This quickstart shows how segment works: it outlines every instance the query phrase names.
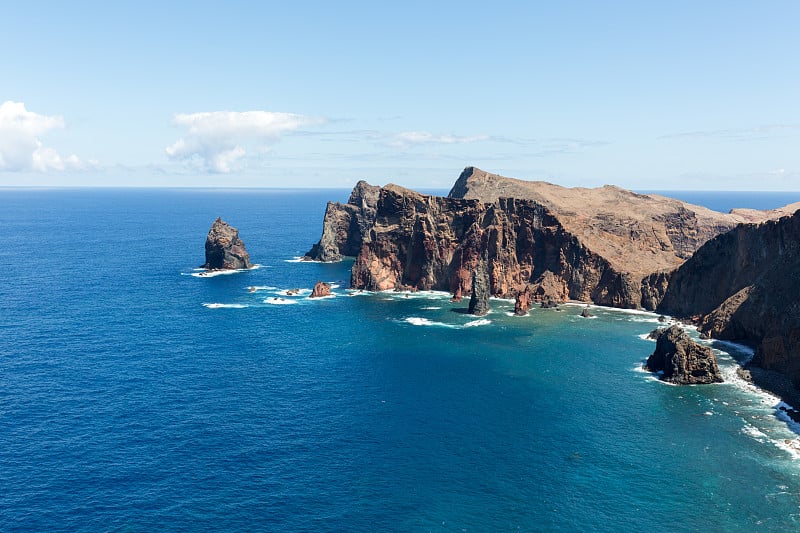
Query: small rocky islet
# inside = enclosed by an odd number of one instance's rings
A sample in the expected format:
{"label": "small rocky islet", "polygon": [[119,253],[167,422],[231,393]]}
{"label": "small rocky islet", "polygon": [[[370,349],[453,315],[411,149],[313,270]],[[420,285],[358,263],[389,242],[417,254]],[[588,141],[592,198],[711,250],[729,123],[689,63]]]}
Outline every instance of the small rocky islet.
{"label": "small rocky islet", "polygon": [[244,243],[240,238],[238,229],[230,225],[219,216],[213,223],[208,233],[205,244],[205,262],[201,267],[210,271],[250,269],[252,265]]}
{"label": "small rocky islet", "polygon": [[648,337],[656,339],[656,349],[647,360],[644,369],[660,374],[659,379],[663,381],[679,385],[689,385],[719,383],[723,381],[713,350],[708,346],[704,346],[693,340],[689,336],[679,325],[673,325],[668,328],[653,331]]}

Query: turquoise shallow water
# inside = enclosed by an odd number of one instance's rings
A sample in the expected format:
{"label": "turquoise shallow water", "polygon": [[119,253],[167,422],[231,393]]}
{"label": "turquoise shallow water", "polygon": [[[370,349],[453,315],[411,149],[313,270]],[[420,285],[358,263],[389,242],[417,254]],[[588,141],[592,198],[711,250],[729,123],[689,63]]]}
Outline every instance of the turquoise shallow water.
{"label": "turquoise shallow water", "polygon": [[[564,306],[561,311],[535,309],[525,318],[508,316],[513,304],[495,299],[492,313],[481,320],[464,314],[441,293],[351,295],[347,290],[350,264],[291,263],[318,238],[326,200],[346,199],[347,191],[76,191],[0,190],[0,224],[7,239],[0,251],[5,270],[0,286],[0,531],[330,531],[353,530],[444,531],[560,530],[569,531],[783,531],[796,528],[800,515],[800,462],[790,449],[797,436],[776,414],[775,401],[735,380],[733,358],[719,355],[729,382],[706,387],[672,387],[639,370],[654,344],[640,337],[657,326],[656,316],[596,308],[593,320],[580,318],[580,306]],[[205,233],[218,214],[238,227],[259,270],[206,278],[192,276],[202,258]],[[310,288],[317,279],[336,283],[335,297],[318,300],[284,295],[286,288]],[[736,358],[747,357],[742,350],[723,346]]]}

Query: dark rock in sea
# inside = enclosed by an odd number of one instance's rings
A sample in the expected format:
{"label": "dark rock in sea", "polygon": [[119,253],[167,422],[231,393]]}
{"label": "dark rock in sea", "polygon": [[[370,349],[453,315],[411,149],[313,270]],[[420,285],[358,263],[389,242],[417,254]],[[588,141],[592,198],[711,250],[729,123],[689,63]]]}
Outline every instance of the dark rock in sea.
{"label": "dark rock in sea", "polygon": [[665,315],[661,315],[658,317],[658,321],[662,323],[667,321],[667,319]]}
{"label": "dark rock in sea", "polygon": [[[800,266],[800,210],[791,216],[758,224],[744,224],[709,241],[675,272],[659,309],[676,316],[694,318],[702,334],[710,338],[742,342],[757,347],[750,366],[776,371],[788,377],[796,387],[800,387]],[[786,394],[770,389],[782,396]]]}
{"label": "dark rock in sea", "polygon": [[532,300],[532,294],[529,286],[526,285],[524,289],[518,292],[515,298],[515,302],[514,313],[517,316],[526,316],[531,306]]}
{"label": "dark rock in sea", "polygon": [[247,269],[252,267],[249,256],[244,244],[240,238],[238,230],[224,222],[221,218],[217,218],[210,228],[205,245],[205,253],[206,263],[201,267],[211,270],[224,270]]}
{"label": "dark rock in sea", "polygon": [[591,318],[592,316],[591,311],[589,306],[585,306],[581,312],[580,316],[586,318]]}
{"label": "dark rock in sea", "polygon": [[312,298],[330,296],[331,294],[331,287],[329,284],[319,281],[315,285],[310,296],[308,297]]}
{"label": "dark rock in sea", "polygon": [[298,288],[287,289],[286,294],[288,296],[295,296],[299,294],[300,293],[300,289]]}
{"label": "dark rock in sea", "polygon": [[682,385],[719,383],[723,381],[713,351],[710,347],[701,345],[692,340],[680,326],[674,325],[660,333],[656,340],[656,348],[652,355],[648,358],[645,369],[654,372],[663,372],[659,379],[672,383]]}
{"label": "dark rock in sea", "polygon": [[547,309],[557,309],[558,307],[558,303],[551,297],[549,296],[541,300],[540,307],[540,308]]}
{"label": "dark rock in sea", "polygon": [[484,263],[479,261],[472,273],[471,296],[469,304],[468,311],[471,314],[480,316],[485,315],[490,311],[489,298],[490,298],[489,277]]}

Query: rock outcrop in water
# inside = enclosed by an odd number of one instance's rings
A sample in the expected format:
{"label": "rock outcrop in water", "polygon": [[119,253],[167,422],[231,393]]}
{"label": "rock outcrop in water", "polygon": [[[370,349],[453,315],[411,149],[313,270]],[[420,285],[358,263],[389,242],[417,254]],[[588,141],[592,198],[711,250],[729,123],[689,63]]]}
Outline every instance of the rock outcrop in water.
{"label": "rock outcrop in water", "polygon": [[478,263],[472,273],[471,296],[468,308],[468,312],[473,315],[482,316],[487,314],[490,310],[489,300],[490,296],[489,277],[485,266],[483,262]]}
{"label": "rock outcrop in water", "polygon": [[532,299],[532,295],[529,286],[526,285],[523,290],[519,291],[515,297],[515,301],[514,314],[517,316],[523,316],[527,315],[529,310],[531,306]]}
{"label": "rock outcrop in water", "polygon": [[665,197],[638,194],[611,186],[594,189],[570,189],[542,182],[527,182],[496,176],[471,167],[464,170],[447,198],[423,195],[395,185],[377,188],[360,181],[347,204],[328,204],[321,240],[308,254],[310,259],[335,260],[345,255],[356,255],[351,276],[353,289],[385,290],[406,287],[450,291],[456,300],[471,293],[472,273],[479,261],[485,261],[491,295],[511,298],[530,285],[535,301],[580,300],[613,307],[655,309],[669,285],[669,273],[685,261],[702,243],[741,222],[767,219],[776,213],[742,210],[727,215]]}
{"label": "rock outcrop in water", "polygon": [[211,270],[222,270],[247,269],[252,267],[248,253],[243,242],[239,237],[238,229],[229,225],[220,218],[217,218],[210,228],[205,244],[205,264],[201,267]]}
{"label": "rock outcrop in water", "polygon": [[739,341],[756,345],[756,352],[751,364],[768,370],[776,371],[790,378],[796,387],[800,386],[800,210],[791,216],[759,224],[744,224],[710,241],[674,273],[659,309],[666,313],[693,319],[706,337]]}
{"label": "rock outcrop in water", "polygon": [[664,330],[659,331],[656,340],[656,349],[646,362],[645,369],[654,372],[662,372],[659,378],[663,381],[682,385],[719,383],[723,381],[716,360],[713,350],[709,347],[701,345],[692,340],[680,326],[674,325]]}
{"label": "rock outcrop in water", "polygon": [[329,296],[331,295],[331,287],[329,284],[319,281],[315,285],[309,297],[311,298],[315,298]]}

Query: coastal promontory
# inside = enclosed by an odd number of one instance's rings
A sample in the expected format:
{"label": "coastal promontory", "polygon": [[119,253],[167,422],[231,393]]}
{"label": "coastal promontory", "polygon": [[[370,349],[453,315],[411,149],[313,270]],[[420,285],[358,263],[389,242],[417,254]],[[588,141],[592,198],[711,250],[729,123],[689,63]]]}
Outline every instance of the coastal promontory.
{"label": "coastal promontory", "polygon": [[205,262],[201,267],[211,270],[230,270],[251,268],[250,258],[243,241],[240,239],[238,229],[230,225],[218,217],[212,225],[206,239],[205,246]]}
{"label": "coastal promontory", "polygon": [[328,203],[321,240],[306,254],[308,259],[326,261],[355,256],[350,279],[352,289],[389,290],[404,287],[449,291],[457,298],[472,294],[472,273],[482,263],[488,278],[490,295],[511,298],[528,288],[534,302],[575,300],[616,307],[655,309],[663,297],[669,283],[669,275],[708,240],[744,222],[764,221],[779,213],[747,210],[725,214],[662,196],[639,194],[609,185],[594,189],[562,187],[554,184],[510,179],[469,167],[462,172],[447,197],[425,195],[393,184],[377,188],[360,181],[346,204]]}

